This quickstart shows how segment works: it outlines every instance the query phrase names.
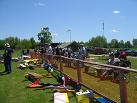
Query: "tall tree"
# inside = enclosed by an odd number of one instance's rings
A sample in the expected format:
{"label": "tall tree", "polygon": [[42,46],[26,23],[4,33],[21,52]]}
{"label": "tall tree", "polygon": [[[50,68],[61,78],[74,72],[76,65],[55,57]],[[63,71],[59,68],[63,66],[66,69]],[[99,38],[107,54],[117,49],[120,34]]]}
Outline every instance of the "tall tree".
{"label": "tall tree", "polygon": [[38,35],[38,41],[39,39],[40,43],[51,43],[52,41],[52,37],[50,31],[49,33],[49,28],[47,27],[44,28],[43,27],[40,33],[38,33],[37,37]]}
{"label": "tall tree", "polygon": [[19,40],[19,38],[15,37],[9,37],[5,39],[6,40],[4,41],[9,43],[11,47],[15,49],[17,44],[18,44]]}
{"label": "tall tree", "polygon": [[36,43],[33,37],[31,39],[30,37],[31,47],[33,49],[34,49],[36,45]]}
{"label": "tall tree", "polygon": [[5,40],[0,40],[0,49],[4,49]]}
{"label": "tall tree", "polygon": [[119,48],[119,44],[117,39],[112,39],[110,43],[110,47],[113,48]]}
{"label": "tall tree", "polygon": [[134,38],[132,42],[133,43],[133,47],[137,47],[137,39]]}
{"label": "tall tree", "polygon": [[120,40],[119,42],[119,46],[120,48],[124,48],[125,45],[123,40]]}
{"label": "tall tree", "polygon": [[21,41],[22,49],[30,49],[31,45],[32,47],[30,40],[24,39]]}
{"label": "tall tree", "polygon": [[96,36],[98,37],[93,37],[86,43],[87,47],[92,47],[90,46],[99,47],[107,47],[107,39],[103,36]]}
{"label": "tall tree", "polygon": [[127,41],[126,43],[125,41],[125,48],[131,48],[132,46],[130,42],[131,41]]}

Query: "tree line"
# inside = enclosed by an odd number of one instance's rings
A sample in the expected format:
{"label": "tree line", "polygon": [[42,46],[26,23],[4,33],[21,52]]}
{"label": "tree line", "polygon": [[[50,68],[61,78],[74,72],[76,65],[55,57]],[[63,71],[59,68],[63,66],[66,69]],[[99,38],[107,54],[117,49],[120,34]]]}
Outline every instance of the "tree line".
{"label": "tree line", "polygon": [[102,36],[98,35],[100,36],[92,37],[89,41],[85,42],[85,46],[90,47],[95,47],[110,48],[137,48],[137,39],[135,38],[131,41],[133,42],[127,41],[124,42],[123,40],[118,41],[117,39],[113,39],[109,42],[108,43],[106,37]]}
{"label": "tree line", "polygon": [[8,37],[3,40],[0,40],[0,49],[4,49],[4,45],[5,43],[9,43],[11,47],[11,48],[16,49],[31,49],[29,48],[34,49],[37,43],[33,37],[29,39],[21,39],[17,37]]}
{"label": "tree line", "polygon": [[[17,37],[9,37],[2,40],[0,40],[0,49],[4,49],[4,44],[8,42],[9,44],[10,42],[10,44],[13,49],[35,49],[36,46],[40,43],[45,43],[49,44],[52,43],[52,37],[51,32],[50,32],[48,27],[43,27],[45,28],[42,28],[40,32],[37,35],[39,42],[36,42],[34,38],[32,37],[29,39],[21,39]],[[86,42],[80,41],[82,42],[78,42],[74,41],[76,43],[80,44],[84,44],[84,46],[88,48],[93,47],[109,48],[137,48],[137,38],[133,38],[132,42],[130,41],[124,41],[122,40],[118,41],[117,39],[113,39],[109,42],[107,42],[107,38],[103,36],[99,35],[95,37],[93,37]]]}

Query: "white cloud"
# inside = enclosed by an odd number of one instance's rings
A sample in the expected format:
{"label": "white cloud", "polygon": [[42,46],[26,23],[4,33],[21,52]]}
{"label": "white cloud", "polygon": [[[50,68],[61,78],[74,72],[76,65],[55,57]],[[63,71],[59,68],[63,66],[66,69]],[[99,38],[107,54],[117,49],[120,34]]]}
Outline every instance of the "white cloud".
{"label": "white cloud", "polygon": [[52,36],[56,36],[58,34],[55,33],[51,33]]}
{"label": "white cloud", "polygon": [[112,29],[112,32],[115,33],[119,32],[120,31],[116,29]]}
{"label": "white cloud", "polygon": [[115,14],[119,14],[121,12],[117,10],[114,10],[113,13]]}
{"label": "white cloud", "polygon": [[39,2],[35,4],[35,6],[39,6],[42,7],[47,6],[43,3]]}

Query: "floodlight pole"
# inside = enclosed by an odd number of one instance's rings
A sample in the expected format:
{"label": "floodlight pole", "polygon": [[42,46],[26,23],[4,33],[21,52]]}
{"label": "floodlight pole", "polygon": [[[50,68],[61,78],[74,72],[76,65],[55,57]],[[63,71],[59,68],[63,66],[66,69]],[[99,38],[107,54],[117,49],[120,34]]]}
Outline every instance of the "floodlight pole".
{"label": "floodlight pole", "polygon": [[71,29],[69,29],[66,31],[70,33],[70,43],[71,41]]}
{"label": "floodlight pole", "polygon": [[71,41],[71,30],[70,32],[70,43]]}
{"label": "floodlight pole", "polygon": [[104,19],[102,22],[102,34],[104,37]]}

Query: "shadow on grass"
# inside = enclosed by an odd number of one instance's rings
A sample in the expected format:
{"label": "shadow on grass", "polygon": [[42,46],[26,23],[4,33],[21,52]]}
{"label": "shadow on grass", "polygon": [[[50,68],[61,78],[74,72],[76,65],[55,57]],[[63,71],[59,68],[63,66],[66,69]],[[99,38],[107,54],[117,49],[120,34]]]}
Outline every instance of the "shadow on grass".
{"label": "shadow on grass", "polygon": [[82,72],[90,76],[92,76],[98,78],[100,77],[98,76],[94,73],[86,72]]}
{"label": "shadow on grass", "polygon": [[51,98],[50,103],[53,103],[54,101],[54,99],[52,99]]}
{"label": "shadow on grass", "polygon": [[7,75],[8,73],[4,71],[1,71],[0,74],[0,76]]}
{"label": "shadow on grass", "polygon": [[22,82],[30,81],[26,79],[24,79],[26,80],[22,80]]}

